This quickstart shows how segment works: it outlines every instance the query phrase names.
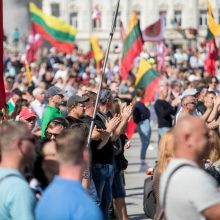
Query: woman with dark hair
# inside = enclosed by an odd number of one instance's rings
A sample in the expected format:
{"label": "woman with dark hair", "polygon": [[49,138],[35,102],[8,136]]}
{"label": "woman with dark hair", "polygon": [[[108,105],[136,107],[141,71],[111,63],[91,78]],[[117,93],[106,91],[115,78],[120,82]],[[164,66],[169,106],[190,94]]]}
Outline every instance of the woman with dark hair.
{"label": "woman with dark hair", "polygon": [[28,100],[21,98],[22,99],[18,99],[15,104],[15,108],[13,112],[10,117],[12,120],[16,120],[19,118],[17,118],[22,110],[23,108],[28,107],[29,107],[29,103]]}
{"label": "woman with dark hair", "polygon": [[145,95],[145,89],[140,88],[140,89],[137,90],[136,97],[136,101],[137,101],[134,107],[133,113],[133,117],[134,121],[137,125],[137,130],[139,134],[141,141],[141,155],[140,153],[141,165],[140,170],[141,172],[146,171],[146,170],[148,167],[145,161],[147,149],[149,145],[151,136],[150,116],[150,112],[149,110],[142,101]]}

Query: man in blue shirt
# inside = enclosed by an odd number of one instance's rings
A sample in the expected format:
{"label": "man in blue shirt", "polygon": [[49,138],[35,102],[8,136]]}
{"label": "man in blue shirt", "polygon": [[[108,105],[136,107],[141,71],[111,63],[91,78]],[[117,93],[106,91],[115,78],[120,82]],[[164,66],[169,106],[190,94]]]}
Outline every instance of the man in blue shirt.
{"label": "man in blue shirt", "polygon": [[88,166],[89,158],[89,154],[86,148],[86,142],[88,134],[88,129],[84,125],[80,125],[71,129],[66,129],[57,137],[56,142],[56,149],[60,167],[59,176],[55,177],[51,184],[49,186],[44,193],[37,206],[36,211],[36,220],[101,220],[102,218],[100,210],[97,206],[85,191],[81,185],[81,181],[82,175],[84,171]]}

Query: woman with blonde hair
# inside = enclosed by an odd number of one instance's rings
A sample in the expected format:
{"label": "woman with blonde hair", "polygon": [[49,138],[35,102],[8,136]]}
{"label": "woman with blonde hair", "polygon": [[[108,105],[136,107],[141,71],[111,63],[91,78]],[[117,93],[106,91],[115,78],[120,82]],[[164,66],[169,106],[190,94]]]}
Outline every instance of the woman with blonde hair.
{"label": "woman with blonde hair", "polygon": [[161,209],[160,207],[159,196],[159,185],[160,177],[166,168],[169,162],[174,156],[174,138],[173,131],[172,129],[168,131],[161,137],[159,145],[159,149],[158,162],[154,170],[152,188],[156,202],[156,212],[154,218],[155,220],[157,219]]}

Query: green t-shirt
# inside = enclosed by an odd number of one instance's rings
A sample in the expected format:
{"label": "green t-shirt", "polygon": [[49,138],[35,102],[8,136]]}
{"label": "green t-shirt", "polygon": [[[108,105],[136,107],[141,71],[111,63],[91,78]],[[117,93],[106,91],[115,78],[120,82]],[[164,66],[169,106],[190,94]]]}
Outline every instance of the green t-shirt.
{"label": "green t-shirt", "polygon": [[8,107],[8,112],[9,116],[13,111],[14,113],[15,106],[13,102],[12,101],[8,101],[7,103]]}
{"label": "green t-shirt", "polygon": [[36,200],[34,194],[30,188],[28,184],[24,178],[17,170],[6,168],[1,167],[0,170],[0,178],[1,178],[8,175],[17,175],[15,176],[11,176],[6,178],[1,181],[0,188],[0,219],[3,220],[10,220],[14,219],[25,220],[34,220],[34,211],[36,203]]}
{"label": "green t-shirt", "polygon": [[42,118],[41,129],[42,133],[42,137],[46,137],[45,136],[44,134],[47,127],[49,121],[54,118],[57,117],[64,117],[64,116],[60,109],[55,108],[51,106],[47,105],[46,109],[45,110]]}

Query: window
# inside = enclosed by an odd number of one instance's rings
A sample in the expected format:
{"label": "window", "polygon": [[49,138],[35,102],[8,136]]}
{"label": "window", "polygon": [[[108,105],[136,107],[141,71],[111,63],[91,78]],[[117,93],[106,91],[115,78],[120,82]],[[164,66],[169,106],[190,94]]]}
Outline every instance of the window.
{"label": "window", "polygon": [[207,10],[200,10],[199,15],[199,26],[202,27],[206,27],[207,25]]}
{"label": "window", "polygon": [[174,13],[174,25],[178,27],[180,27],[182,23],[182,12],[179,10],[175,10]]}
{"label": "window", "polygon": [[56,17],[59,17],[60,15],[60,5],[57,3],[52,3],[51,6],[51,14]]}
{"label": "window", "polygon": [[70,23],[73,27],[77,28],[78,26],[78,16],[77,12],[72,12],[70,15]]}
{"label": "window", "polygon": [[166,27],[167,24],[166,17],[167,12],[165,11],[160,11],[159,14],[160,16],[164,16],[164,26]]}

